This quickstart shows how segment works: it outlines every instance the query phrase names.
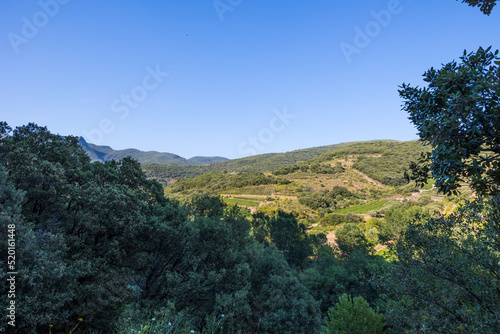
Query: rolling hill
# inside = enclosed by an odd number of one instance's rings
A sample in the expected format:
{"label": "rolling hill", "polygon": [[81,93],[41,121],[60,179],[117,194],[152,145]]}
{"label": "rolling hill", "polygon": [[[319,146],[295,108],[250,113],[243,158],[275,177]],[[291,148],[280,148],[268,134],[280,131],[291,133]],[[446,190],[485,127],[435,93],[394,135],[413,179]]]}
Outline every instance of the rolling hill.
{"label": "rolling hill", "polygon": [[[413,183],[408,184],[403,176],[411,161],[417,160],[421,153],[429,149],[417,141],[398,142],[394,141],[368,141],[329,146],[334,148],[319,154],[326,147],[271,155],[263,155],[200,166],[179,166],[145,165],[145,169],[156,167],[158,173],[175,170],[178,175],[169,174],[170,179],[158,179],[167,185],[164,190],[167,197],[185,201],[202,194],[221,196],[226,204],[236,204],[249,210],[253,213],[258,212],[273,215],[279,210],[293,213],[300,219],[316,223],[328,214],[344,215],[350,213],[363,215],[368,219],[370,215],[380,217],[390,206],[399,205],[405,199],[414,203],[424,197],[418,204],[436,212],[442,209],[441,200],[431,183],[423,190],[417,189]],[[324,226],[317,226],[314,231],[327,231]],[[303,157],[314,157],[307,160]]]}
{"label": "rolling hill", "polygon": [[[190,165],[172,164],[168,165],[155,163],[151,164],[144,164],[143,169],[148,176],[156,179],[163,183],[173,179],[177,179],[188,178],[214,171],[243,172],[268,172],[276,170],[280,167],[311,160],[333,150],[358,143],[360,142],[348,142],[337,144],[296,150],[283,153],[270,153],[212,163],[205,165]],[[379,142],[396,142],[394,141],[376,141]]]}

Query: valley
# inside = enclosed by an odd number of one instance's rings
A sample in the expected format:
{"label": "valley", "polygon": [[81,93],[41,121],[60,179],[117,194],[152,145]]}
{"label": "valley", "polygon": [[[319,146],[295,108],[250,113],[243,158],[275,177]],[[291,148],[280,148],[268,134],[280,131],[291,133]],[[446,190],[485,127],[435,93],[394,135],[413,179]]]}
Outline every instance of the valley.
{"label": "valley", "polygon": [[[274,217],[279,211],[293,214],[306,229],[309,234],[325,234],[329,243],[335,244],[335,232],[344,225],[344,217],[353,216],[356,223],[377,251],[384,249],[378,236],[384,228],[386,212],[416,206],[429,213],[449,213],[456,207],[456,203],[470,195],[466,189],[460,198],[438,194],[431,180],[422,190],[404,180],[404,175],[411,161],[415,160],[428,149],[416,141],[404,142],[389,141],[385,140],[332,145],[333,149],[327,150],[322,153],[316,149],[296,151],[269,156],[265,155],[227,161],[201,166],[175,166],[177,175],[171,174],[172,166],[158,165],[142,165],[147,175],[166,184],[165,195],[187,203],[194,196],[204,195],[219,196],[228,206],[237,205],[249,215],[260,213]],[[193,167],[203,167],[206,171],[194,176],[190,173]],[[242,163],[252,161],[248,166]]]}

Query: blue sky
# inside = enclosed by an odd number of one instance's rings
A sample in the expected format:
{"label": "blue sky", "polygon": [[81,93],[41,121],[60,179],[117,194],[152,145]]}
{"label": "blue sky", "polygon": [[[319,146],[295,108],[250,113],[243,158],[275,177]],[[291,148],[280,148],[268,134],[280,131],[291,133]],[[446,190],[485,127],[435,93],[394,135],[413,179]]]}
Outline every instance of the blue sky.
{"label": "blue sky", "polygon": [[0,3],[0,120],[7,121],[12,127],[34,122],[62,135],[83,135],[90,142],[111,146],[116,149],[134,148],[175,153],[185,157],[218,155],[233,158],[254,154],[278,152],[350,141],[381,139],[413,140],[417,138],[416,131],[401,108],[398,86],[404,82],[420,86],[422,74],[432,66],[437,67],[481,46],[500,48],[500,7],[489,16],[456,0],[365,0],[353,1],[201,0],[193,1],[65,0],[17,1],[7,0]]}

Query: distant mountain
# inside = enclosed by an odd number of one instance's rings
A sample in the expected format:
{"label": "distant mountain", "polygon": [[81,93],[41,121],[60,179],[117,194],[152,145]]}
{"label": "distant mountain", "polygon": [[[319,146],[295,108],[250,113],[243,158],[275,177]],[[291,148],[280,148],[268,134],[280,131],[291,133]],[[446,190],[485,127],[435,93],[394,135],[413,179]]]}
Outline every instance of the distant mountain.
{"label": "distant mountain", "polygon": [[192,165],[208,164],[216,162],[220,162],[228,160],[227,158],[221,157],[209,157],[199,156],[195,156],[186,160],[191,163],[188,163]]}
{"label": "distant mountain", "polygon": [[228,160],[227,158],[221,157],[209,157],[197,156],[187,159],[175,154],[153,151],[147,151],[147,152],[134,149],[115,150],[108,146],[102,146],[89,143],[82,137],[79,137],[79,144],[85,151],[92,161],[98,161],[103,162],[111,160],[118,160],[129,156],[137,160],[142,164],[163,164],[186,165],[199,165]]}

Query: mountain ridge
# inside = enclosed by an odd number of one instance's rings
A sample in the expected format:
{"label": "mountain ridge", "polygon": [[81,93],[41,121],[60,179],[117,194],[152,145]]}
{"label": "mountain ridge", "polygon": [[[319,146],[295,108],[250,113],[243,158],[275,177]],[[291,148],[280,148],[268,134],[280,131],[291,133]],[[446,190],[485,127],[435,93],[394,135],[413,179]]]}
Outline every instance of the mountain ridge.
{"label": "mountain ridge", "polygon": [[97,161],[104,162],[111,160],[118,160],[129,156],[137,160],[142,164],[156,164],[191,165],[200,165],[229,160],[228,158],[217,156],[197,156],[187,159],[176,154],[164,152],[152,151],[142,151],[137,149],[131,148],[120,150],[115,150],[109,146],[92,144],[87,142],[83,137],[78,137],[78,143],[87,154],[93,162]]}

